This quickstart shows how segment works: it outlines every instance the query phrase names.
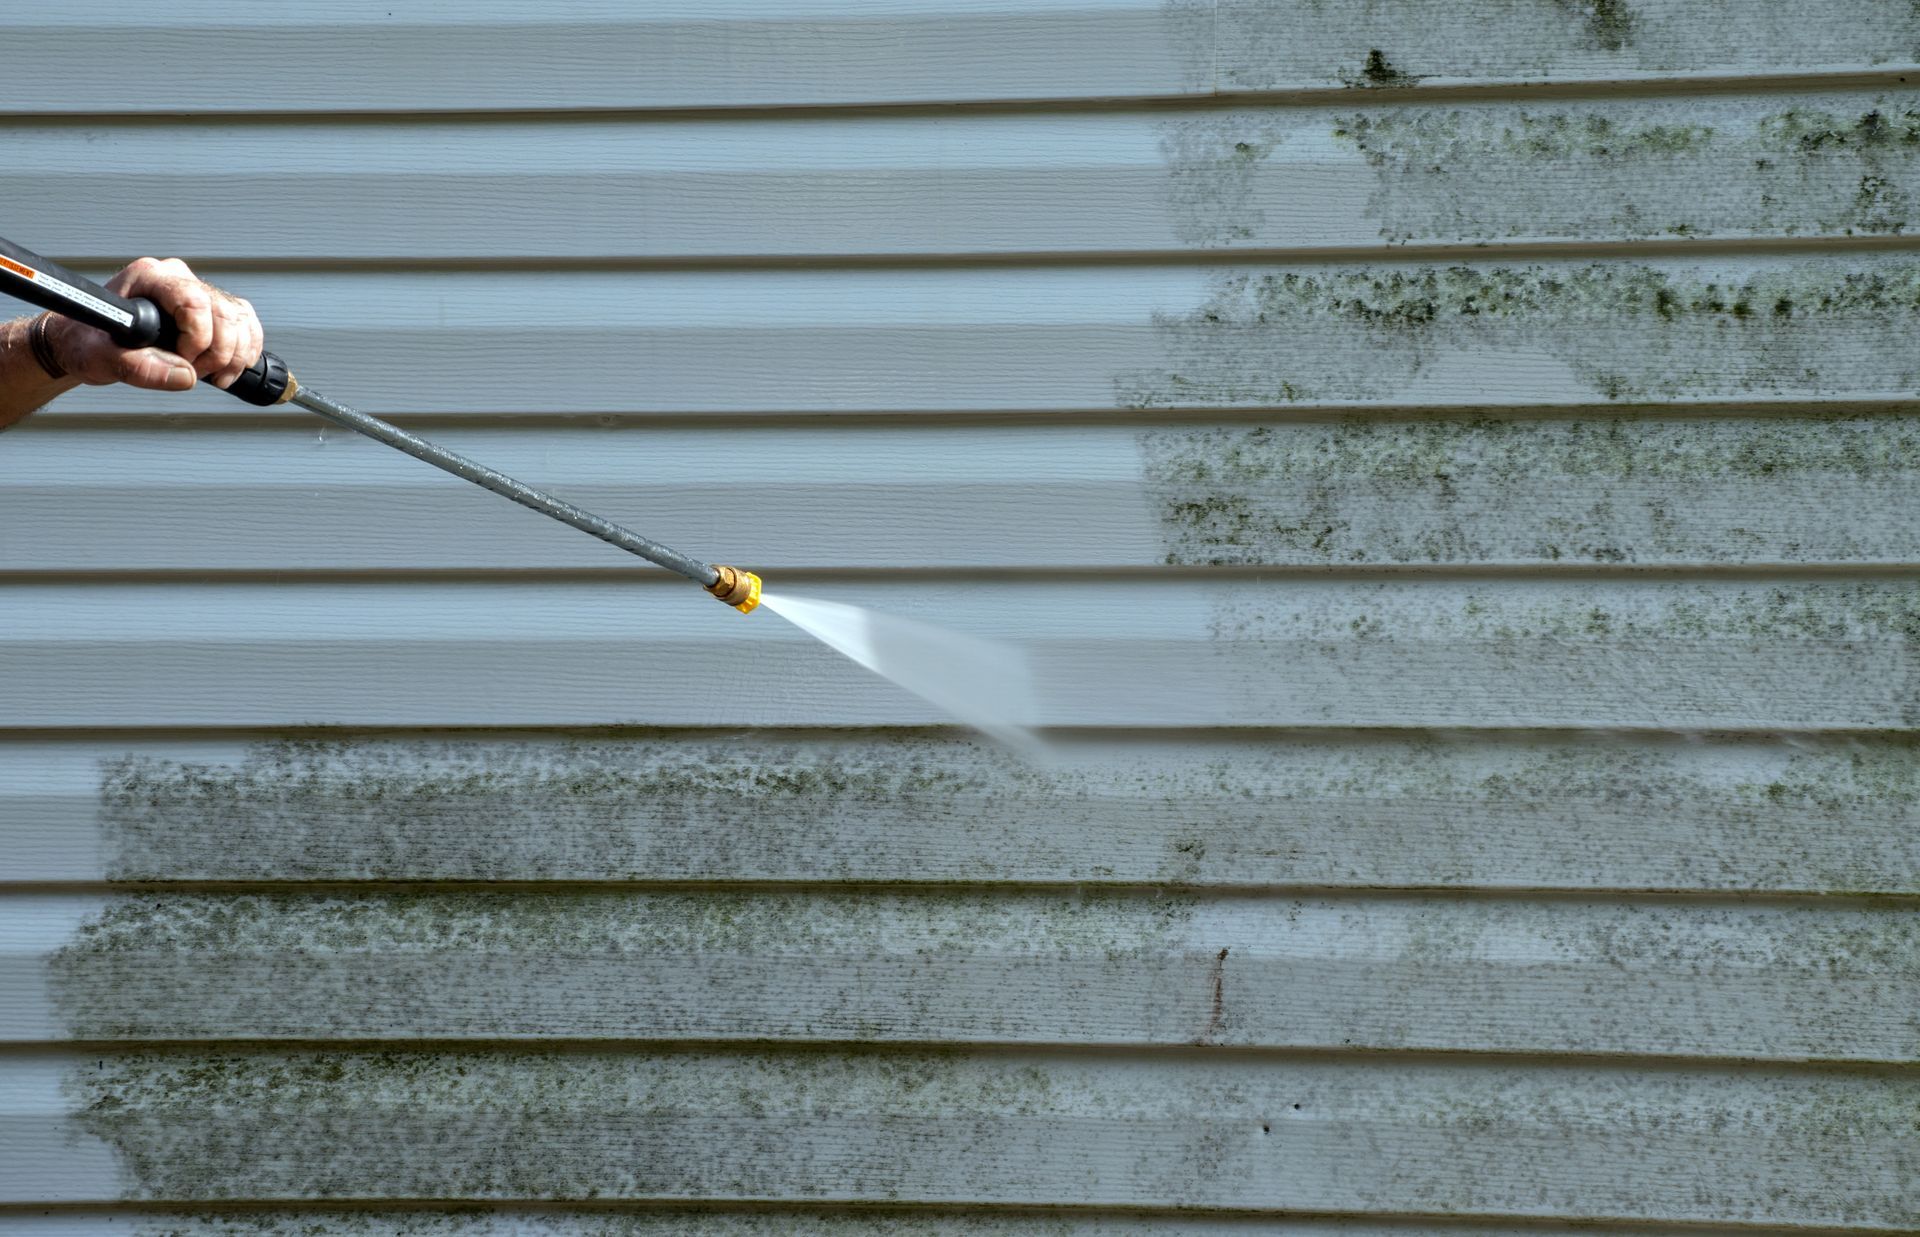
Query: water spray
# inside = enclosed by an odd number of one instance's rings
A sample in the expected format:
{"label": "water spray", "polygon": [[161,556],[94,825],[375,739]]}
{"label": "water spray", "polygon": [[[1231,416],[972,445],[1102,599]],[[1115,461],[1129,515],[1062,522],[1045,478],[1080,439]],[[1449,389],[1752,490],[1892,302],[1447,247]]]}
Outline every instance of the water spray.
{"label": "water spray", "polygon": [[[1025,725],[1034,712],[1030,672],[1022,650],[840,603],[785,595],[766,598],[767,607],[829,647],[1028,756],[1041,748]],[[749,570],[698,560],[299,384],[279,357],[267,352],[225,390],[255,406],[295,405],[690,579],[724,603],[747,615],[762,604],[762,580]],[[0,238],[0,291],[105,332],[122,348],[158,347],[171,350],[179,340],[176,323],[152,300],[122,297]]]}
{"label": "water spray", "polygon": [[[763,583],[757,574],[726,565],[708,564],[428,441],[386,421],[301,386],[279,356],[266,352],[228,387],[226,392],[254,406],[269,407],[289,403],[364,435],[694,581],[724,603],[747,615],[760,605]],[[0,238],[0,291],[107,333],[122,348],[157,347],[171,351],[178,342],[178,327],[151,299],[123,297],[18,246]]]}

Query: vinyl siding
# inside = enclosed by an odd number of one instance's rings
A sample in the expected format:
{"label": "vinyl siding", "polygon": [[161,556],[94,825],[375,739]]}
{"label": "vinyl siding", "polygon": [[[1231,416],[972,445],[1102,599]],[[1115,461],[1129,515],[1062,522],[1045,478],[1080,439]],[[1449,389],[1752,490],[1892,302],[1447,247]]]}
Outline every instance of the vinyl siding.
{"label": "vinyl siding", "polygon": [[114,389],[79,392],[0,438],[0,1231],[28,1234],[1060,1234],[1541,1237],[1570,1223],[1627,1234],[1920,1228],[1920,745],[1916,408],[1920,275],[1907,214],[1920,187],[1920,25],[1905,4],[1264,3],[460,4],[423,13],[346,0],[245,13],[195,0],[154,15],[89,3],[0,14],[15,70],[0,93],[9,237],[102,273],[140,252],[176,253],[255,302],[300,379],[692,552],[765,569],[771,582],[1010,641],[1028,654],[1049,758],[1022,761],[764,614],[743,620],[634,560],[299,413]]}

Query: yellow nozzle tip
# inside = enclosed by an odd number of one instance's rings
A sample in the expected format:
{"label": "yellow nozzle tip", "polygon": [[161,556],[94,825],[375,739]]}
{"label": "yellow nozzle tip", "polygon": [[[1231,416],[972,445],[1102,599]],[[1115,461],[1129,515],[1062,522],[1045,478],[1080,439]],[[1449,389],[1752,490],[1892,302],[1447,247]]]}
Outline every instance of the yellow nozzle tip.
{"label": "yellow nozzle tip", "polygon": [[750,614],[760,605],[762,596],[762,582],[759,576],[751,572],[741,572],[748,583],[748,595],[745,600],[733,607],[743,614]]}
{"label": "yellow nozzle tip", "polygon": [[708,592],[744,614],[750,613],[759,606],[762,594],[761,578],[753,573],[729,566],[715,564],[713,568],[716,577],[712,583],[706,586]]}

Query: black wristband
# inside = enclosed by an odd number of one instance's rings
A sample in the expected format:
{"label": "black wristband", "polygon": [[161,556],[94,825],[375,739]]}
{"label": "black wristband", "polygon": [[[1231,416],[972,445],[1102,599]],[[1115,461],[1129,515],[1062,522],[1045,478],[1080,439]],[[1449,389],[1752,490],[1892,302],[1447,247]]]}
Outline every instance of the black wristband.
{"label": "black wristband", "polygon": [[34,318],[27,331],[30,349],[37,362],[52,379],[58,380],[65,379],[68,375],[55,358],[46,332],[53,314],[44,313]]}

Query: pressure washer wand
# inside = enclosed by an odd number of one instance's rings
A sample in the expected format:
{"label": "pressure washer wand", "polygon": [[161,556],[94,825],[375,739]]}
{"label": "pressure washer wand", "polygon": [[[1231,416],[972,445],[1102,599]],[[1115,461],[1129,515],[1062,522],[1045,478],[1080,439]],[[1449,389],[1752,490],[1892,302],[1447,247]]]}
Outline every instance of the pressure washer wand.
{"label": "pressure washer wand", "polygon": [[[291,403],[693,580],[727,604],[746,614],[759,606],[762,580],[752,572],[703,562],[421,438],[378,417],[357,410],[300,385],[279,357],[267,352],[226,390],[256,407]],[[0,238],[0,291],[106,332],[120,347],[173,346],[179,337],[176,325],[156,303],[142,298],[124,298]]]}

